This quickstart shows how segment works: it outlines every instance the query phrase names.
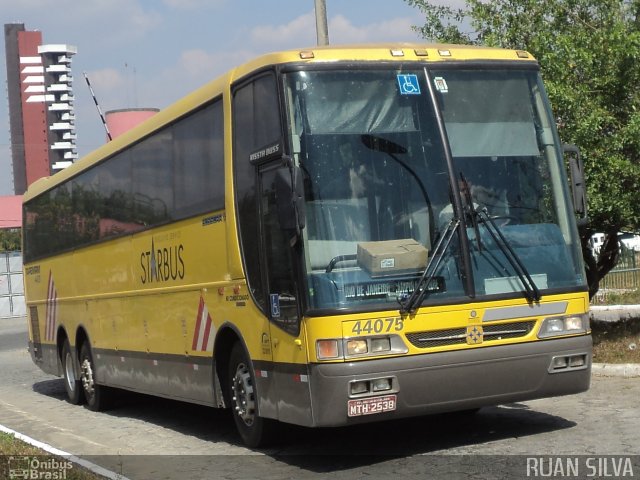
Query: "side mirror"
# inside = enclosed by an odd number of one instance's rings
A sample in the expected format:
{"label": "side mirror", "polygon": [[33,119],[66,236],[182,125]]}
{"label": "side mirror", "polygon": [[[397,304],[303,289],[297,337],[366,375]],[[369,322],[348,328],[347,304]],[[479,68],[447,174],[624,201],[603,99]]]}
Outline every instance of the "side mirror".
{"label": "side mirror", "polygon": [[277,210],[279,223],[282,230],[294,232],[297,234],[305,227],[306,221],[304,205],[304,192],[302,172],[299,166],[291,165],[289,161],[285,158],[287,165],[279,168],[276,173],[275,182],[275,186],[277,201]]}
{"label": "side mirror", "polygon": [[563,144],[563,152],[568,163],[569,177],[572,194],[575,214],[578,216],[577,223],[579,227],[583,227],[588,223],[587,208],[587,198],[586,187],[584,179],[584,171],[579,149],[576,145]]}

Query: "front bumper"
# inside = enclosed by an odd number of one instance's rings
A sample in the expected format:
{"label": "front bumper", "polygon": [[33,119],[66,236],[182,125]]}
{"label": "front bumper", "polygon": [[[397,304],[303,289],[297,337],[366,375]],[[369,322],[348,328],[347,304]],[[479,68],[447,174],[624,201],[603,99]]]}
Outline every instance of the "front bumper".
{"label": "front bumper", "polygon": [[[310,375],[314,426],[335,426],[476,408],[504,403],[583,392],[589,389],[592,357],[592,340],[590,335],[495,347],[483,347],[450,352],[417,355],[366,361],[310,365]],[[370,415],[348,417],[349,383],[355,380],[375,379],[381,377],[393,377],[397,398],[397,408],[393,411]],[[587,360],[584,366],[551,371],[553,357],[585,355]],[[383,395],[383,392],[371,396]]]}

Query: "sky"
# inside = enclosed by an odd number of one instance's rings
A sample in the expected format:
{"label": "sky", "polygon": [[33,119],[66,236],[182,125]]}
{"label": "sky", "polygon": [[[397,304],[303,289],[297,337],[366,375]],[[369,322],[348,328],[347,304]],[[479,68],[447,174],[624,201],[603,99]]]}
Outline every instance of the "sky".
{"label": "sky", "polygon": [[[261,54],[284,49],[309,47],[316,44],[314,0],[0,0],[0,17],[3,23],[24,23],[26,30],[41,30],[44,44],[66,44],[78,47],[71,66],[74,80],[77,150],[81,157],[105,142],[105,131],[82,74],[87,73],[103,112],[125,108],[163,108],[229,69]],[[421,13],[401,0],[326,0],[330,44],[396,41],[421,41],[410,26],[423,24]],[[0,75],[4,84],[4,97],[0,102],[0,196],[13,194],[5,55],[3,47],[0,54]]]}

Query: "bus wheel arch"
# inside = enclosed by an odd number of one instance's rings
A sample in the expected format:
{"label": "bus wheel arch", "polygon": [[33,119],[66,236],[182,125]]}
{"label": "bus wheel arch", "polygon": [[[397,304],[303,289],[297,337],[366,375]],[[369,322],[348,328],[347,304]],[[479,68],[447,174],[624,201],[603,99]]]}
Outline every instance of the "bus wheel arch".
{"label": "bus wheel arch", "polygon": [[[70,343],[68,332],[64,326],[60,325],[57,327],[55,339],[56,343],[56,349],[59,362],[59,371],[64,373],[64,366],[63,349],[65,342]],[[76,353],[76,359],[77,357],[77,350]]]}
{"label": "bus wheel arch", "polygon": [[72,404],[76,405],[84,403],[85,399],[79,374],[79,365],[77,359],[77,352],[72,349],[66,331],[60,327],[57,337],[57,341],[58,355],[62,371],[67,401]]}
{"label": "bus wheel arch", "polygon": [[[222,392],[225,409],[231,407],[230,400],[230,391],[228,377],[230,357],[234,345],[241,342],[239,334],[232,325],[227,324],[221,327],[216,337],[214,345],[214,375],[219,380],[219,384]],[[214,377],[214,386],[216,380]]]}
{"label": "bus wheel arch", "polygon": [[86,342],[88,343],[89,342],[89,338],[87,333],[84,327],[80,326],[79,326],[76,332],[75,340],[76,350],[78,354],[82,345]]}
{"label": "bus wheel arch", "polygon": [[66,340],[68,343],[68,336],[66,331],[63,326],[59,326],[56,333],[56,350],[59,362],[59,371],[64,372],[64,368],[63,347]]}
{"label": "bus wheel arch", "polygon": [[276,439],[279,422],[273,419],[262,417],[259,411],[259,397],[255,375],[251,360],[243,343],[239,341],[232,346],[227,367],[228,371],[226,382],[229,399],[228,405],[231,411],[237,430],[245,445],[251,448],[264,447],[272,443]]}

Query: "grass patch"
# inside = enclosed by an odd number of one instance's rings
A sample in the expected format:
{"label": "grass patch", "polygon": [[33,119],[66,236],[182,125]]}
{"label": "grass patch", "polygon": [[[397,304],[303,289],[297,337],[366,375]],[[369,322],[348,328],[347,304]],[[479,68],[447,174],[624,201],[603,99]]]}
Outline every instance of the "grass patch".
{"label": "grass patch", "polygon": [[592,300],[592,305],[636,305],[640,304],[640,289],[624,290],[602,289],[596,293],[596,294]]}
{"label": "grass patch", "polygon": [[44,454],[41,450],[17,439],[12,435],[0,432],[0,456],[15,455],[15,456],[38,455]]}
{"label": "grass patch", "polygon": [[[592,322],[592,335],[594,344],[593,351],[593,361],[599,363],[640,363],[640,318],[616,322]],[[640,305],[640,289],[622,290],[603,290],[599,291],[592,300],[592,305]]]}
{"label": "grass patch", "polygon": [[66,459],[49,454],[16,438],[12,435],[0,432],[0,478],[5,479],[14,478],[63,478],[69,480],[103,480],[104,477],[96,475],[75,464],[70,464]]}
{"label": "grass patch", "polygon": [[640,319],[631,320],[616,322],[592,322],[593,352],[593,361],[597,363],[640,363]]}

